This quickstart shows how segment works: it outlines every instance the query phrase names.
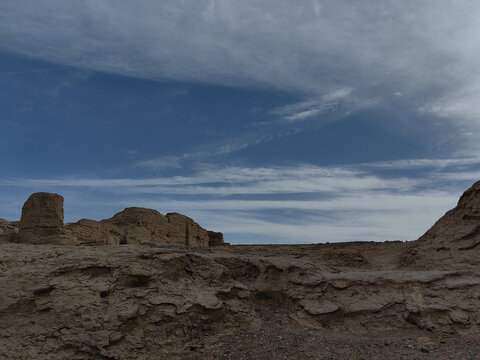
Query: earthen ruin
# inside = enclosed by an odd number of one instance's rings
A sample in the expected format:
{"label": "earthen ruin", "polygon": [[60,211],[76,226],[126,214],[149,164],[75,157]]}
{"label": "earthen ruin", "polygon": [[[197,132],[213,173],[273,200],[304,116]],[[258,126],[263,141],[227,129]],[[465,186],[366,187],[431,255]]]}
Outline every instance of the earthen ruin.
{"label": "earthen ruin", "polygon": [[187,216],[177,213],[170,213],[163,215],[155,210],[136,207],[130,207],[116,214],[112,218],[99,221],[87,219],[82,219],[77,222],[64,224],[64,212],[63,205],[64,199],[61,195],[43,192],[31,194],[23,206],[21,218],[19,222],[0,221],[0,242],[12,242],[30,244],[98,245],[143,244],[174,245],[178,246],[201,247],[229,245],[223,242],[223,233],[208,231]]}

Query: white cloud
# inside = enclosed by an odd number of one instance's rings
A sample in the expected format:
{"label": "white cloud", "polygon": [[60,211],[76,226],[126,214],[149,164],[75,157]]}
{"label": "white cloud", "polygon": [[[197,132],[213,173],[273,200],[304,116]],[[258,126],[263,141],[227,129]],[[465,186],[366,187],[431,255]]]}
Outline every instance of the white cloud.
{"label": "white cloud", "polygon": [[277,222],[265,220],[255,217],[255,212],[252,217],[242,216],[237,214],[231,215],[217,214],[199,211],[191,211],[192,215],[206,223],[213,229],[227,229],[224,224],[228,224],[228,235],[239,236],[247,243],[306,243],[358,241],[414,240],[424,233],[444,212],[438,209],[438,205],[452,207],[452,201],[445,201],[439,204],[429,204],[430,197],[424,197],[422,206],[404,211],[393,212],[380,211],[368,213],[362,212],[352,212],[349,218],[340,218],[343,214],[336,216],[310,216],[307,223],[303,217],[292,214],[291,221]]}
{"label": "white cloud", "polygon": [[89,187],[114,189],[123,193],[177,194],[206,195],[218,195],[229,196],[234,195],[320,193],[330,193],[337,194],[343,191],[347,193],[368,190],[381,190],[392,189],[405,191],[422,184],[422,180],[417,179],[399,178],[386,180],[372,174],[353,169],[338,167],[320,167],[309,165],[301,166],[273,168],[208,167],[192,176],[183,176],[161,177],[142,179],[93,179],[89,178],[39,179],[22,179],[0,180],[0,185],[11,186],[46,187]]}
{"label": "white cloud", "polygon": [[465,158],[455,158],[433,159],[426,158],[418,159],[411,159],[399,160],[376,162],[364,164],[365,166],[381,168],[402,169],[411,169],[434,168],[442,168],[456,166],[463,166],[480,165],[480,158],[476,157],[469,157]]}
{"label": "white cloud", "polygon": [[15,71],[4,71],[0,72],[0,75],[5,75],[3,76],[10,75],[16,75],[23,74],[34,73],[53,72],[62,71],[66,69],[65,67],[58,67],[56,68],[36,69],[29,70]]}
{"label": "white cloud", "polygon": [[180,168],[181,164],[182,156],[176,156],[170,155],[172,156],[165,156],[157,158],[145,160],[143,160],[137,163],[137,166],[151,168],[151,169],[158,170],[168,168]]}
{"label": "white cloud", "polygon": [[[18,0],[0,2],[0,48],[58,63],[152,79],[168,79],[203,82],[233,86],[265,86],[304,94],[306,98],[326,99],[340,89],[355,89],[354,93],[347,95],[363,103],[385,106],[401,106],[447,117],[451,124],[461,127],[462,145],[474,146],[480,118],[480,74],[477,68],[480,61],[480,2],[472,0],[430,1],[426,0],[384,1],[365,0],[360,3],[344,0],[289,1],[279,0],[254,1],[210,0],[161,1],[93,0]],[[290,121],[298,121],[330,110],[325,103],[290,114]]]}
{"label": "white cloud", "polygon": [[[345,104],[345,100],[352,93],[353,89],[349,88],[339,88],[318,98],[314,98],[297,103],[291,104],[274,109],[270,112],[288,121],[297,121],[328,114],[335,112],[342,104]],[[338,116],[340,117],[344,116],[345,111],[352,111],[354,100],[349,98],[348,110],[344,110],[344,113]],[[355,108],[359,108],[358,104],[356,104]]]}
{"label": "white cloud", "polygon": [[[27,189],[34,191],[51,191],[65,194],[65,214],[72,220],[97,214],[102,217],[109,217],[115,212],[129,206],[140,206],[154,208],[164,213],[174,211],[184,213],[192,217],[205,227],[224,231],[232,241],[265,242],[307,242],[365,240],[379,241],[389,239],[411,240],[419,236],[449,209],[453,207],[461,194],[478,173],[475,168],[479,164],[470,160],[446,159],[439,161],[425,159],[421,161],[407,160],[387,164],[382,169],[382,174],[376,173],[379,164],[369,165],[320,167],[306,164],[292,167],[202,167],[190,176],[168,176],[140,179],[101,179],[79,178],[43,179],[20,179],[0,180],[0,186],[9,194],[11,189]],[[423,167],[421,172],[398,174],[413,168],[419,170],[418,166]],[[18,199],[17,207],[21,206],[22,199]],[[22,194],[30,192],[22,190]]]}
{"label": "white cloud", "polygon": [[[364,212],[363,217],[375,214],[389,212],[402,214],[419,206],[431,209],[454,204],[458,198],[446,192],[428,191],[420,193],[410,194],[379,192],[371,191],[353,197],[351,191],[345,194],[333,193],[329,195],[334,197],[326,200],[240,200],[225,199],[205,200],[195,202],[182,200],[143,200],[139,202],[143,206],[151,208],[168,208],[183,211],[199,210],[206,211],[212,209],[216,212],[229,211],[248,211],[287,210],[317,212],[341,212],[345,214],[352,213],[357,217],[359,212]],[[428,198],[428,205],[421,205]],[[348,223],[348,216],[342,220]],[[304,224],[301,218],[295,220]],[[126,200],[121,203],[128,207]]]}
{"label": "white cloud", "polygon": [[[376,106],[412,109],[442,118],[457,129],[458,146],[465,154],[478,147],[480,82],[480,21],[480,3],[472,0],[347,1],[225,0],[102,0],[17,0],[0,2],[0,49],[59,63],[154,80],[172,79],[244,87],[265,87],[295,92],[300,100],[296,103],[274,109],[273,113],[293,127],[319,117],[324,121],[333,121],[357,110]],[[454,159],[418,159],[366,164],[356,167],[317,167],[308,165],[285,168],[249,168],[233,167],[200,169],[194,175],[135,179],[105,179],[83,178],[1,180],[0,187],[13,188],[67,190],[84,204],[86,194],[91,194],[91,209],[115,202],[117,193],[125,194],[125,205],[143,204],[158,207],[169,206],[188,211],[206,225],[234,234],[269,235],[291,241],[352,240],[380,240],[392,237],[411,238],[448,208],[464,189],[452,184],[455,179],[472,180],[478,175],[478,159],[465,155]],[[189,153],[143,161],[137,165],[156,169],[179,168],[184,160],[194,160],[215,154],[226,154],[290,132],[276,123],[251,133]],[[375,171],[406,170],[423,170],[422,174],[413,176],[379,176]],[[264,218],[272,211],[289,213],[298,223]],[[439,179],[445,179],[449,185],[448,191],[443,189]],[[34,71],[58,71],[54,69],[38,69]],[[439,191],[424,191],[439,186]]]}

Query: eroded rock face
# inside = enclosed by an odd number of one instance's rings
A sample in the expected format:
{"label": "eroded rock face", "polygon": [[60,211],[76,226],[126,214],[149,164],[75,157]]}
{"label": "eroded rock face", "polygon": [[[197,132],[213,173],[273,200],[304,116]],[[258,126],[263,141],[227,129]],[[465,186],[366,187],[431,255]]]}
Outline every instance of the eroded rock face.
{"label": "eroded rock face", "polygon": [[168,222],[166,218],[156,210],[134,207],[130,207],[114,215],[111,219],[101,221],[115,225],[123,234],[122,242],[129,244],[162,243],[167,243]]}
{"label": "eroded rock face", "polygon": [[0,219],[0,243],[10,242],[14,242],[17,236],[18,232],[18,222],[13,222],[2,219]]}
{"label": "eroded rock face", "polygon": [[129,244],[144,244],[149,243],[169,245],[188,246],[196,247],[199,246],[208,246],[209,243],[207,231],[190,218],[181,214],[175,213],[170,213],[165,216],[155,210],[135,207],[131,207],[115,215],[110,219],[104,220],[102,222],[113,224],[124,234],[123,242]]}
{"label": "eroded rock face", "polygon": [[438,249],[443,247],[450,248],[455,248],[461,250],[466,250],[473,249],[480,245],[480,181],[477,182],[461,196],[456,207],[448,212],[433,225],[424,235],[419,238],[419,241],[432,244]]}
{"label": "eroded rock face", "polygon": [[208,231],[207,232],[209,239],[209,246],[218,246],[229,245],[229,244],[224,242],[224,238],[223,233],[220,232]]}
{"label": "eroded rock face", "polygon": [[[187,216],[176,213],[170,213],[165,216],[155,210],[136,207],[127,208],[108,219],[100,221],[86,219],[64,225],[63,220],[63,197],[57,194],[47,193],[42,192],[31,195],[22,208],[22,216],[20,222],[9,222],[5,220],[0,220],[0,243],[16,241],[20,243],[39,244],[103,245],[128,244],[156,244],[198,247],[203,246],[209,246],[210,239],[207,231]],[[223,234],[211,232],[216,236],[215,240],[218,244],[223,243]]]}
{"label": "eroded rock face", "polygon": [[16,241],[20,243],[40,244],[59,243],[64,243],[69,241],[65,236],[65,230],[63,221],[64,217],[63,205],[64,199],[61,195],[51,193],[42,192],[32,194],[22,207],[22,213],[20,222],[18,235]]}
{"label": "eroded rock face", "polygon": [[[299,322],[300,326],[353,335],[391,332],[408,337],[420,330],[424,334],[456,334],[457,339],[480,336],[480,284],[478,270],[386,270],[390,265],[346,267],[336,264],[335,253],[339,249],[332,246],[304,246],[224,247],[188,249],[162,248],[143,246],[66,247],[62,246],[29,246],[22,244],[1,244],[0,252],[0,359],[111,359],[122,360],[145,359],[185,359],[190,347],[210,341],[211,346],[216,346],[220,337],[229,342],[233,337],[245,342],[243,330],[262,325],[262,312],[271,316],[271,309]],[[343,245],[341,251],[375,251],[379,248],[391,253],[399,244]],[[187,359],[212,359],[207,346],[204,355]],[[323,257],[325,249],[331,252]],[[306,358],[300,355],[296,359]]]}
{"label": "eroded rock face", "polygon": [[445,266],[449,259],[453,257],[466,263],[470,262],[480,256],[480,181],[478,181],[461,196],[455,208],[449,211],[442,217],[423,235],[416,241],[409,243],[406,250],[403,255],[403,262],[405,266],[415,265],[421,268]]}
{"label": "eroded rock face", "polygon": [[168,220],[168,240],[175,244],[183,244],[187,246],[197,247],[200,246],[209,246],[209,237],[207,231],[204,229],[190,218],[184,215],[176,213],[169,213],[165,216]]}
{"label": "eroded rock face", "polygon": [[86,219],[82,219],[75,223],[66,224],[66,233],[73,243],[80,245],[117,245],[121,243],[124,238],[124,234],[114,225],[107,222]]}

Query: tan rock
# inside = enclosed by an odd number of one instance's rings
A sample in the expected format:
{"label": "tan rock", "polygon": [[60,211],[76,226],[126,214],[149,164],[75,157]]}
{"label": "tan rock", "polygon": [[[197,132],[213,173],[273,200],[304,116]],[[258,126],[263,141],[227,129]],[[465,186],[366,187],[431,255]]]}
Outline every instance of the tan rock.
{"label": "tan rock", "polygon": [[332,313],[339,310],[339,307],[335,304],[329,301],[322,301],[318,299],[308,299],[308,298],[301,301],[300,300],[300,304],[308,314],[313,315],[318,315]]}
{"label": "tan rock", "polygon": [[470,263],[478,258],[480,250],[480,181],[477,182],[461,196],[455,208],[449,211],[443,216],[424,234],[417,240],[407,244],[400,258],[400,264],[404,267],[412,267],[423,269],[437,267],[446,267],[451,262],[451,258],[455,258],[457,262]]}
{"label": "tan rock", "polygon": [[166,215],[169,224],[168,231],[168,238],[172,243],[195,247],[202,246],[209,246],[209,237],[207,231],[204,229],[190,218],[184,215],[177,213],[169,213]]}
{"label": "tan rock", "polygon": [[186,216],[176,213],[170,213],[165,216],[155,210],[143,208],[132,207],[114,215],[111,219],[103,220],[102,222],[113,224],[124,234],[124,242],[128,244],[139,244],[152,243],[168,245],[193,246],[208,246],[209,238],[206,230],[201,227],[190,218]]}
{"label": "tan rock", "polygon": [[167,237],[168,231],[168,222],[167,218],[155,210],[135,207],[130,207],[114,215],[111,219],[101,221],[115,225],[119,231],[123,233],[124,242],[130,244],[142,244],[149,243],[172,244]]}
{"label": "tan rock", "polygon": [[[295,353],[300,333],[310,355],[312,347],[325,348],[324,339],[331,335],[330,347],[339,347],[339,339],[351,338],[360,339],[348,347],[353,360],[367,339],[377,335],[375,354],[364,359],[391,359],[392,350],[405,350],[404,346],[390,346],[379,356],[378,347],[389,336],[406,339],[429,336],[441,339],[450,334],[452,344],[459,343],[458,352],[447,343],[428,359],[443,359],[446,349],[453,355],[464,354],[466,344],[470,343],[474,352],[466,358],[476,358],[480,328],[480,280],[478,276],[478,258],[474,270],[398,270],[390,262],[371,264],[359,263],[346,266],[335,264],[334,250],[363,253],[367,258],[383,252],[390,254],[398,249],[399,243],[374,244],[282,245],[217,247],[204,251],[198,249],[139,246],[66,247],[54,245],[39,246],[12,243],[0,245],[0,359],[88,359],[107,358],[120,360],[143,359],[206,359],[223,358],[226,343],[229,349],[255,349],[260,358],[277,358],[269,355],[281,345],[280,359],[287,350],[292,353],[291,359],[305,359],[304,353]],[[192,344],[206,344],[204,353],[192,351]],[[338,355],[326,358],[344,359],[344,348],[340,348]],[[418,358],[420,353],[418,348],[404,359]],[[324,257],[324,250],[333,250]]]}
{"label": "tan rock", "polygon": [[19,232],[16,241],[22,243],[40,244],[57,243],[63,243],[68,242],[65,236],[65,231],[63,221],[64,217],[63,204],[64,198],[57,194],[41,192],[32,194],[22,207],[22,213],[19,228]]}
{"label": "tan rock", "polygon": [[218,246],[229,245],[229,243],[225,243],[223,233],[220,232],[208,231],[207,232],[209,239],[209,246]]}
{"label": "tan rock", "polygon": [[458,202],[456,207],[448,212],[442,217],[423,235],[416,241],[409,243],[402,255],[401,262],[403,266],[412,266],[425,269],[426,268],[446,266],[451,262],[451,258],[456,258],[458,262],[467,263],[473,263],[480,255],[480,180],[462,194]]}
{"label": "tan rock", "polygon": [[17,236],[18,232],[18,222],[12,222],[2,219],[0,219],[0,243],[10,242],[14,242]]}
{"label": "tan rock", "polygon": [[443,247],[448,248],[454,248],[462,250],[472,249],[480,245],[480,181],[477,182],[461,196],[456,207],[448,212],[433,225],[419,240],[424,243],[428,243],[439,249]]}
{"label": "tan rock", "polygon": [[115,225],[107,222],[87,219],[81,219],[79,222],[66,224],[66,231],[68,236],[72,238],[72,241],[80,245],[116,245],[121,243],[124,237],[124,236]]}
{"label": "tan rock", "polygon": [[[83,219],[75,223],[63,225],[63,197],[57,194],[43,193],[37,193],[31,195],[23,207],[18,232],[12,224],[7,227],[7,223],[0,225],[0,241],[4,242],[14,240],[21,243],[40,244],[77,244],[81,245],[126,244],[146,244],[150,243],[168,245],[189,246],[193,247],[204,246],[209,246],[210,238],[206,230],[188,217],[177,213],[170,213],[165,216],[155,210],[135,207],[128,208],[109,219],[99,221]],[[223,245],[223,234],[211,232],[212,244]],[[12,235],[4,236],[7,232]]]}

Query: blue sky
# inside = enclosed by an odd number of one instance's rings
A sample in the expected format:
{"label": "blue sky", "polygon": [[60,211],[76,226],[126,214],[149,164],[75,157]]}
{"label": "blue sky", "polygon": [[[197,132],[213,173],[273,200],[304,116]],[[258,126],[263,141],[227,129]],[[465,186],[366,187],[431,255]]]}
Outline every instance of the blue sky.
{"label": "blue sky", "polygon": [[64,194],[66,221],[107,218],[128,206],[152,207],[163,213],[176,211],[189,215],[204,227],[224,232],[227,240],[236,243],[289,243],[366,240],[413,240],[422,234],[437,218],[454,205],[462,192],[480,177],[480,101],[480,24],[480,3],[473,1],[321,1],[252,0],[130,1],[17,0],[0,2],[0,150],[3,155],[0,170],[0,218],[19,219],[22,204],[31,192],[46,191]]}

